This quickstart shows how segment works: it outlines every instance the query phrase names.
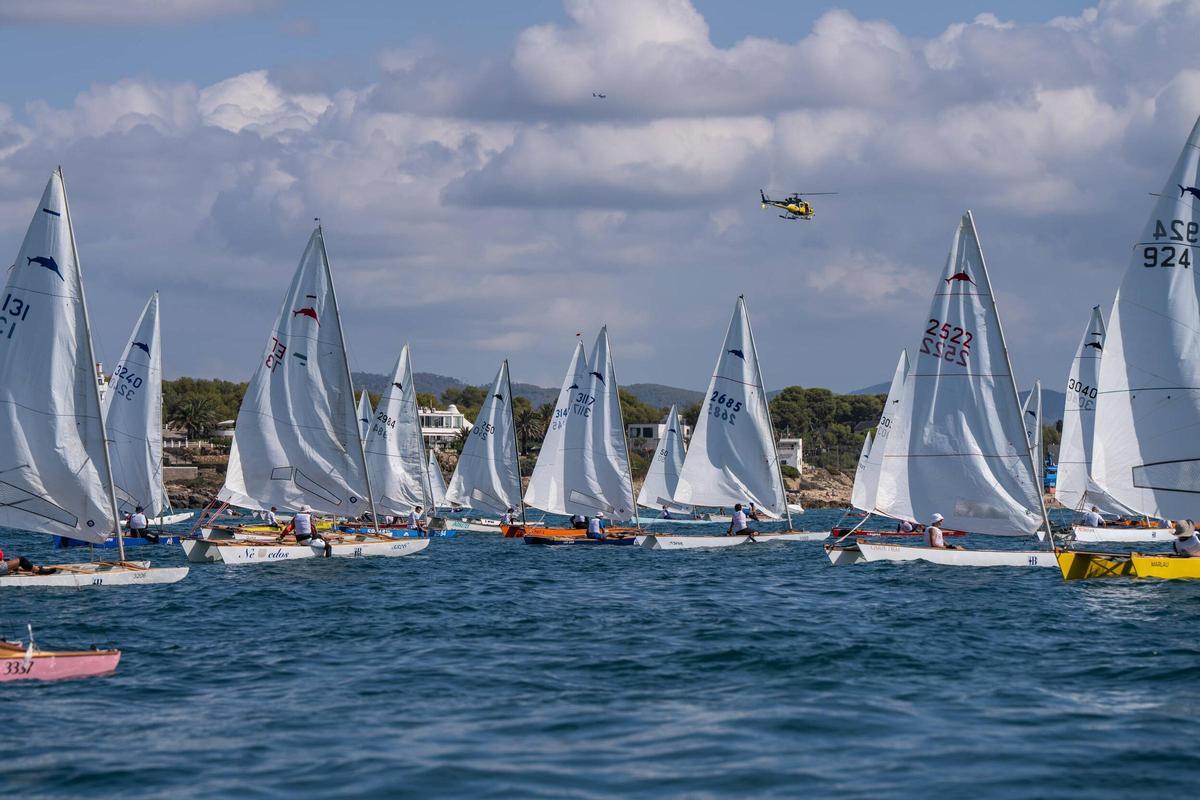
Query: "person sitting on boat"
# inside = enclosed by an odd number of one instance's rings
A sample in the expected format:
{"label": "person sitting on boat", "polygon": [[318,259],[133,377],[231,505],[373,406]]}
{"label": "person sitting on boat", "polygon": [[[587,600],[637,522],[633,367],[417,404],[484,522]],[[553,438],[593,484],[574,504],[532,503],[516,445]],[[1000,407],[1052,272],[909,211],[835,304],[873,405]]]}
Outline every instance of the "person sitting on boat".
{"label": "person sitting on boat", "polygon": [[24,572],[39,575],[46,575],[58,572],[57,568],[34,565],[28,558],[23,556],[6,558],[4,552],[0,549],[0,576]]}
{"label": "person sitting on boat", "polygon": [[944,517],[939,513],[935,513],[931,518],[930,524],[926,527],[925,534],[926,546],[938,549],[963,549],[959,547],[952,547],[945,544],[943,532],[939,525],[944,521]]}
{"label": "person sitting on boat", "polygon": [[1184,557],[1200,557],[1200,537],[1197,536],[1194,525],[1190,520],[1179,520],[1174,523],[1174,528],[1176,539],[1173,545],[1174,552],[1178,555]]}
{"label": "person sitting on boat", "polygon": [[503,516],[501,521],[503,525],[510,526],[514,524],[514,515],[515,511],[513,507],[509,507]]}
{"label": "person sitting on boat", "polygon": [[158,537],[150,533],[148,529],[148,522],[142,506],[138,505],[135,509],[135,512],[127,516],[126,523],[131,537],[145,538],[147,541],[156,542]]}
{"label": "person sitting on boat", "polygon": [[753,502],[751,502],[747,511],[746,515],[749,520],[754,521],[759,521],[760,517],[758,512]]}
{"label": "person sitting on boat", "polygon": [[1101,527],[1107,525],[1102,516],[1099,514],[1097,506],[1093,505],[1090,510],[1084,514],[1083,521],[1083,525],[1089,527]]}
{"label": "person sitting on boat", "polygon": [[897,525],[896,530],[897,533],[912,533],[914,530],[914,525],[910,520],[901,519]]}
{"label": "person sitting on boat", "polygon": [[276,528],[280,527],[276,513],[278,508],[273,505],[266,514],[265,524]]}
{"label": "person sitting on boat", "polygon": [[587,538],[596,539],[601,539],[605,538],[604,529],[606,525],[604,518],[603,512],[597,512],[595,516],[587,519]]}
{"label": "person sitting on boat", "polygon": [[662,507],[661,519],[665,520],[669,520],[674,519],[669,510],[668,506],[665,503]]}
{"label": "person sitting on boat", "polygon": [[572,527],[575,529],[587,529],[589,523],[588,518],[581,514],[573,514],[570,519]]}
{"label": "person sitting on boat", "polygon": [[409,512],[407,520],[407,528],[411,531],[416,531],[424,535],[427,531],[426,526],[422,516],[423,507],[419,505]]}
{"label": "person sitting on boat", "polygon": [[749,527],[746,513],[743,509],[742,504],[739,503],[735,505],[729,528],[726,535],[732,535],[751,536],[756,533]]}

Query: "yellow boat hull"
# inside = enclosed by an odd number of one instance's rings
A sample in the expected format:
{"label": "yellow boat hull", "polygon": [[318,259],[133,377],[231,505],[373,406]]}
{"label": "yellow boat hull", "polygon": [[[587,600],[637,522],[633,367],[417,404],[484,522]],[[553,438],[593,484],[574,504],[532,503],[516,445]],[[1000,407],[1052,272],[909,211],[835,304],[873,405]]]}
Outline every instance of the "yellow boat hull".
{"label": "yellow boat hull", "polygon": [[1157,555],[1132,555],[1131,560],[1136,577],[1143,578],[1176,579],[1200,579],[1200,558],[1188,557],[1181,557],[1170,555],[1161,554]]}
{"label": "yellow boat hull", "polygon": [[1136,577],[1131,559],[1118,554],[1085,552],[1065,550],[1056,550],[1056,557],[1064,580],[1082,580],[1115,577]]}

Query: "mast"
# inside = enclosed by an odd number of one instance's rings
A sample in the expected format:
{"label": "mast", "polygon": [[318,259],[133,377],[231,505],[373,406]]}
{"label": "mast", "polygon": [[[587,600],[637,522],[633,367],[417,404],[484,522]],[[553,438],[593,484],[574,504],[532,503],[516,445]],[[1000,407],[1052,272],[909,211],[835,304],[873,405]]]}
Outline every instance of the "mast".
{"label": "mast", "polygon": [[509,363],[506,358],[503,363],[506,380],[508,403],[513,434],[514,454],[516,458],[516,465],[518,480],[518,501],[521,506],[522,528],[526,529],[526,506],[521,485],[520,450],[517,440],[515,418],[515,410],[513,406],[513,398]]}
{"label": "mast", "polygon": [[[754,362],[760,389],[763,395],[763,400],[767,418],[770,438],[775,462],[775,468],[780,480],[780,491],[783,496],[785,513],[789,530],[793,530],[793,523],[789,505],[787,501],[787,496],[778,451],[776,435],[770,413],[769,402],[763,379],[751,322],[747,308],[746,317],[747,329],[750,335],[750,341],[754,354]],[[745,305],[744,295],[740,294],[738,299]]]}
{"label": "mast", "polygon": [[[80,296],[88,350],[89,370],[93,382],[97,381],[95,352],[83,283],[82,272],[65,183],[65,178],[60,164],[57,169],[58,175],[63,187],[63,200],[73,257],[78,275]],[[109,492],[109,498],[118,546],[119,560],[123,562],[126,557],[112,471],[105,417],[99,396],[98,385],[93,392],[96,399],[96,411],[103,443],[104,466]]]}
{"label": "mast", "polygon": [[[1020,409],[1021,405],[1001,320],[990,278],[990,273],[986,266],[986,261],[980,244],[979,251],[983,276],[996,318],[998,335],[1012,391],[1013,408]],[[1038,498],[1039,506],[1046,532],[1046,539],[1049,547],[1053,552],[1055,545],[1052,530],[1045,503],[1043,487],[1039,485],[1035,485],[1035,492]],[[1033,447],[1027,434],[1025,453],[1032,476],[1036,484],[1038,472],[1033,456]],[[978,245],[978,236],[972,213],[969,209],[965,215],[970,222],[972,232]],[[1020,423],[1022,431],[1027,431],[1023,418]]]}
{"label": "mast", "polygon": [[[641,529],[639,512],[633,491],[632,476],[632,470],[629,453],[626,427],[624,421],[619,391],[620,385],[615,374],[615,366],[611,354],[611,343],[608,349],[608,357],[611,375],[616,389],[617,405],[617,412],[622,433],[622,439],[625,451],[626,475],[628,482],[632,513],[636,529]],[[602,328],[606,331],[607,325]]]}
{"label": "mast", "polygon": [[[353,383],[350,371],[346,349],[346,343],[341,322],[341,318],[328,255],[323,234],[323,228],[318,217],[316,219],[323,260],[323,265],[330,288],[330,293],[339,327],[339,336],[342,346],[347,384],[351,391],[351,402],[353,402]],[[356,423],[356,428],[359,435],[355,437],[359,446],[357,450],[365,479],[372,524],[378,534],[379,527],[369,473],[365,458],[365,448],[361,430]],[[354,417],[357,423],[357,409]]]}

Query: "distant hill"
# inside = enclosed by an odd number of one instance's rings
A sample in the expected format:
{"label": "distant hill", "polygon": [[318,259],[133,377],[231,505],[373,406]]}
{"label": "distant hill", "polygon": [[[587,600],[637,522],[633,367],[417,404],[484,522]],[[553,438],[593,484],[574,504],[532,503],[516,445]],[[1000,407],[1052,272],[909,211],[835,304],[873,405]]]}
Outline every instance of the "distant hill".
{"label": "distant hill", "polygon": [[[657,407],[667,407],[674,403],[682,408],[699,401],[704,396],[702,392],[649,383],[642,383],[623,387],[634,394],[641,402]],[[417,390],[440,397],[446,389],[463,387],[469,385],[456,378],[425,372],[418,372],[413,374]],[[556,400],[559,389],[542,387],[520,382],[513,384],[513,394],[518,397],[525,397],[536,407]],[[381,374],[356,372],[351,375],[357,391],[366,388],[370,393],[381,394],[390,382],[389,377]]]}
{"label": "distant hill", "polygon": [[681,411],[688,406],[698,402],[704,397],[704,392],[684,389],[653,383],[637,383],[623,387],[633,394],[642,402],[655,407],[666,408],[675,404]]}
{"label": "distant hill", "polygon": [[[1043,415],[1046,424],[1052,425],[1062,419],[1065,406],[1065,396],[1063,392],[1043,388],[1042,393]],[[855,395],[878,394],[886,394],[890,387],[890,381],[851,391],[849,394]],[[1031,390],[1023,390],[1019,396],[1022,404]]]}

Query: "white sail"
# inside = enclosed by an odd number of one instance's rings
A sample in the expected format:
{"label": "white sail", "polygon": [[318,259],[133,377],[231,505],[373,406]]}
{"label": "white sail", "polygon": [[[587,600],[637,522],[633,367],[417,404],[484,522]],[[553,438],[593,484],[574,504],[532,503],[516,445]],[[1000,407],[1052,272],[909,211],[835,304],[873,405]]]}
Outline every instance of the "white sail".
{"label": "white sail", "polygon": [[740,503],[754,503],[760,512],[777,519],[787,514],[786,501],[759,363],[744,299],[739,297],[732,316],[685,460],[674,499],[682,504],[727,507]]}
{"label": "white sail", "polygon": [[1133,253],[1112,310],[1100,370],[1093,453],[1093,476],[1118,502],[1160,518],[1200,518],[1200,279],[1196,278],[1200,239],[1200,123],[1198,119],[1157,201]]}
{"label": "white sail", "polygon": [[60,535],[99,544],[116,531],[94,356],[88,328],[82,281],[61,171],[52,174],[31,221],[0,298],[0,526]]}
{"label": "white sail", "polygon": [[654,457],[650,465],[637,498],[638,506],[657,508],[673,504],[673,498],[676,490],[686,451],[683,434],[682,424],[679,419],[676,407],[672,405],[667,416],[664,433],[657,444]]}
{"label": "white sail", "polygon": [[463,446],[456,469],[446,492],[447,501],[464,506],[486,509],[501,515],[511,508],[520,508],[520,482],[507,360],[502,363],[488,396],[481,407],[470,434]]}
{"label": "white sail", "polygon": [[[878,422],[865,469],[856,473],[855,482],[853,491],[866,505],[853,504],[857,508],[870,512],[875,511],[875,500],[880,474],[883,467],[887,443],[901,413],[909,364],[906,350],[901,350],[880,418]],[[861,481],[862,485],[861,495],[859,486]]]}
{"label": "white sail", "polygon": [[434,450],[428,451],[427,468],[432,498],[432,508],[448,507],[446,492],[447,487]]}
{"label": "white sail", "polygon": [[860,510],[870,512],[874,506],[874,488],[867,474],[869,457],[873,444],[872,434],[868,430],[864,439],[856,469],[851,498],[851,505]]}
{"label": "white sail", "polygon": [[104,401],[104,409],[110,456],[119,512],[123,515],[134,512],[140,505],[148,517],[157,517],[165,508],[165,490],[162,480],[162,405],[159,297],[157,292],[152,295],[135,325],[122,356],[112,373]]}
{"label": "white sail", "polygon": [[579,473],[581,465],[566,459],[567,438],[569,433],[580,430],[579,424],[587,407],[576,402],[577,395],[586,395],[584,389],[589,379],[589,368],[582,342],[577,340],[556,404],[553,416],[548,427],[525,494],[525,503],[531,507],[558,514],[569,514],[577,512],[568,510],[567,496],[568,476]]}
{"label": "white sail", "polygon": [[373,411],[367,391],[364,388],[360,393],[358,405],[358,416],[362,437],[365,443],[371,424],[373,415]]}
{"label": "white sail", "polygon": [[219,495],[220,500],[242,507],[261,510],[275,506],[294,510],[306,506],[317,512],[353,516],[367,512],[369,495],[357,411],[350,378],[339,312],[322,233],[319,225],[311,236],[290,285],[263,354],[240,407],[224,486]]}
{"label": "white sail", "polygon": [[365,446],[366,457],[377,510],[392,515],[406,515],[418,505],[428,512],[433,500],[429,482],[416,389],[414,384],[409,345],[404,344],[392,374],[392,381],[383,393],[376,408]]}
{"label": "white sail", "polygon": [[882,512],[898,518],[928,519],[934,512],[944,514],[946,528],[1002,535],[1030,535],[1042,524],[1041,496],[1032,465],[1000,321],[971,213],[967,212],[957,227],[944,271],[938,283],[906,385],[900,423],[889,436],[877,490],[876,507]]}
{"label": "white sail", "polygon": [[1023,402],[1021,408],[1022,418],[1031,452],[1038,486],[1043,487],[1043,456],[1042,433],[1042,405],[1040,380],[1036,380],[1034,387]]}
{"label": "white sail", "polygon": [[1099,394],[1099,372],[1106,340],[1106,328],[1100,306],[1095,306],[1072,364],[1067,382],[1055,494],[1059,503],[1070,509],[1087,510],[1094,506],[1104,513],[1136,516],[1139,512],[1114,499],[1094,477],[1092,467],[1093,442],[1095,435],[1096,410]]}

